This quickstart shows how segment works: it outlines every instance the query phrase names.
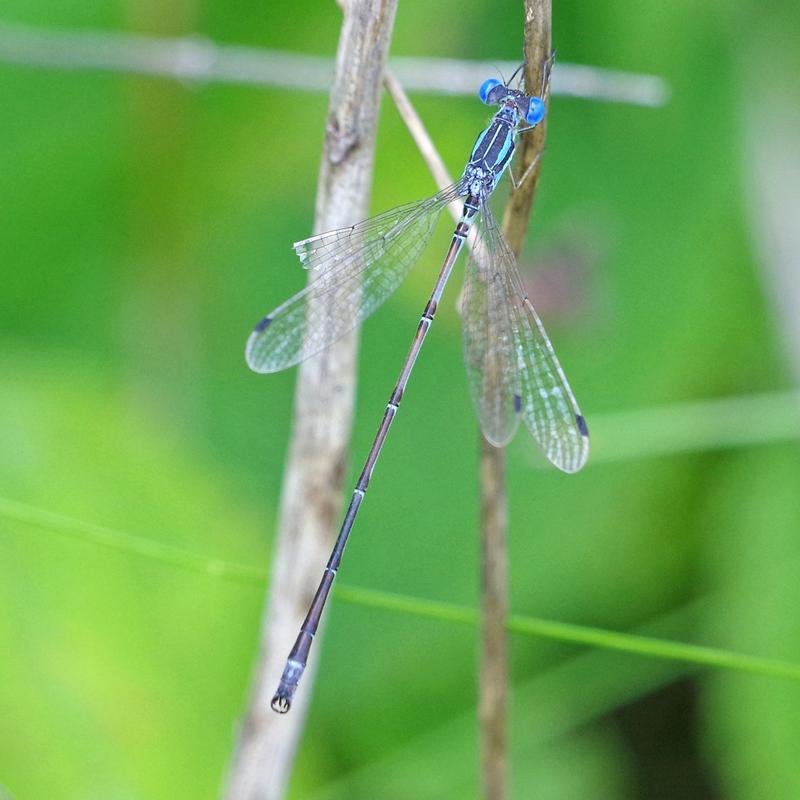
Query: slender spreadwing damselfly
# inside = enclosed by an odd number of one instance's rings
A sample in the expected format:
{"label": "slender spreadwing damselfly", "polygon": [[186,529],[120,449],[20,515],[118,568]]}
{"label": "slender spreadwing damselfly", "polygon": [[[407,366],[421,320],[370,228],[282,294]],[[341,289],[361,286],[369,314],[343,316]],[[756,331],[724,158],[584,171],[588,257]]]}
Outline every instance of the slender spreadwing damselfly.
{"label": "slender spreadwing damselfly", "polygon": [[[509,442],[521,420],[551,462],[566,473],[581,469],[588,457],[588,429],[548,337],[524,287],[513,253],[503,239],[488,202],[513,155],[517,135],[538,125],[545,118],[545,101],[510,87],[511,80],[488,79],[478,90],[484,104],[500,106],[489,125],[478,137],[460,180],[427,199],[393,209],[354,226],[318,235],[293,244],[302,265],[317,272],[316,279],[265,317],[252,332],[246,347],[247,364],[256,372],[267,373],[285,369],[319,352],[357,326],[394,292],[421,254],[443,209],[457,198],[464,198],[463,210],[435,284],[359,478],[323,576],[284,669],[271,707],[280,714],[288,711],[305,665],[326,601],[379,454],[457,258],[472,229],[472,252],[468,261],[460,306],[469,388],[483,434],[489,442],[499,447]],[[314,314],[321,297],[333,300],[334,313]]]}

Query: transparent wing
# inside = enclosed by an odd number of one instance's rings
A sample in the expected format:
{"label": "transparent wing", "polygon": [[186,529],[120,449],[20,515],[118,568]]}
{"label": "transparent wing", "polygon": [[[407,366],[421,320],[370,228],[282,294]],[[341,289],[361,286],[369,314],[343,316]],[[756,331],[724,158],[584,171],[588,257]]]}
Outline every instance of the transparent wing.
{"label": "transparent wing", "polygon": [[245,355],[248,364],[255,372],[275,372],[293,365],[319,352],[354,328],[384,302],[396,289],[408,273],[428,241],[441,211],[447,204],[462,194],[460,184],[454,184],[430,198],[397,208],[353,226],[329,232],[295,243],[294,248],[303,265],[314,272],[309,285],[274,310],[258,324],[247,342]]}
{"label": "transparent wing", "polygon": [[516,346],[504,275],[500,271],[478,222],[474,226],[476,235],[466,269],[460,304],[465,363],[471,397],[483,434],[489,442],[496,446],[503,446],[509,442],[518,428],[521,391],[517,366]]}
{"label": "transparent wing", "polygon": [[501,275],[511,319],[519,383],[521,391],[520,412],[524,423],[552,463],[564,472],[576,472],[585,464],[589,449],[589,436],[586,423],[544,328],[526,293],[512,252],[504,240],[489,207],[483,207],[484,239],[494,273]]}

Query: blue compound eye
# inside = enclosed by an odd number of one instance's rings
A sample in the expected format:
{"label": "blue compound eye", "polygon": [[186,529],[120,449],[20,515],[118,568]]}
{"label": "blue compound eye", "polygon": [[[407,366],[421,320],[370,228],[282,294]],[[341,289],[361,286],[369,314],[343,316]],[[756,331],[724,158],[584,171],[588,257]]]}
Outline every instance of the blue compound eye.
{"label": "blue compound eye", "polygon": [[503,85],[501,81],[495,78],[491,78],[484,81],[481,85],[478,92],[481,101],[485,104],[491,104],[492,102],[489,98],[492,91],[497,87]]}
{"label": "blue compound eye", "polygon": [[539,97],[529,97],[528,110],[526,116],[526,121],[531,125],[536,125],[541,122],[544,118],[546,110],[544,102]]}

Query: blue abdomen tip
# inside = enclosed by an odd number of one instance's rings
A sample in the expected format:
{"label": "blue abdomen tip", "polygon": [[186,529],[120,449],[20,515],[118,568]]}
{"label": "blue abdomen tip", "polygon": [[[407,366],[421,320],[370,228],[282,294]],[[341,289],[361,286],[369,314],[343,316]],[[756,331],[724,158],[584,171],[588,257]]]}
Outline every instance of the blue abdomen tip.
{"label": "blue abdomen tip", "polygon": [[255,328],[255,332],[259,333],[263,331],[268,327],[272,320],[269,316],[267,316],[259,322]]}

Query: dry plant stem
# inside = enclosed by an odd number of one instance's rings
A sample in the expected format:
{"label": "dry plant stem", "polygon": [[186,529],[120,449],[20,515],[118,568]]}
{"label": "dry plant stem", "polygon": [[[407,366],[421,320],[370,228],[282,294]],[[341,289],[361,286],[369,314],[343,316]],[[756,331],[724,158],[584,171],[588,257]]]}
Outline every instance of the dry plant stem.
{"label": "dry plant stem", "polygon": [[480,472],[481,500],[481,655],[478,712],[481,754],[481,778],[484,798],[488,800],[504,800],[508,795],[508,766],[507,713],[508,678],[507,632],[505,626],[508,615],[508,560],[506,540],[507,524],[507,507],[505,485],[505,451],[490,444],[481,436]]}
{"label": "dry plant stem", "polygon": [[[508,613],[508,559],[506,538],[508,521],[505,476],[505,449],[492,447],[481,435],[480,480],[482,537],[481,594],[481,660],[479,690],[479,717],[483,798],[487,800],[505,800],[509,794],[507,729],[508,661],[506,624]],[[511,193],[502,224],[503,235],[516,255],[520,252],[526,233],[534,195],[538,181],[547,123],[547,118],[536,128],[521,137],[513,165],[517,178],[523,176],[534,161],[540,158],[520,186]],[[525,0],[525,83],[528,94],[539,95],[543,84],[543,73],[551,53],[551,0]]]}
{"label": "dry plant stem", "polygon": [[[275,800],[284,796],[306,714],[320,647],[314,649],[291,715],[279,716],[270,709],[270,700],[288,652],[305,615],[322,567],[328,556],[342,502],[341,485],[346,463],[354,396],[356,337],[351,335],[301,366],[296,389],[294,422],[282,493],[278,536],[273,559],[268,602],[248,711],[233,759],[226,796],[230,800]],[[380,91],[396,8],[396,0],[353,0],[346,11],[340,38],[316,202],[315,232],[343,227],[367,217]],[[323,304],[309,312],[328,316],[330,310]],[[337,303],[333,295],[322,302]]]}

